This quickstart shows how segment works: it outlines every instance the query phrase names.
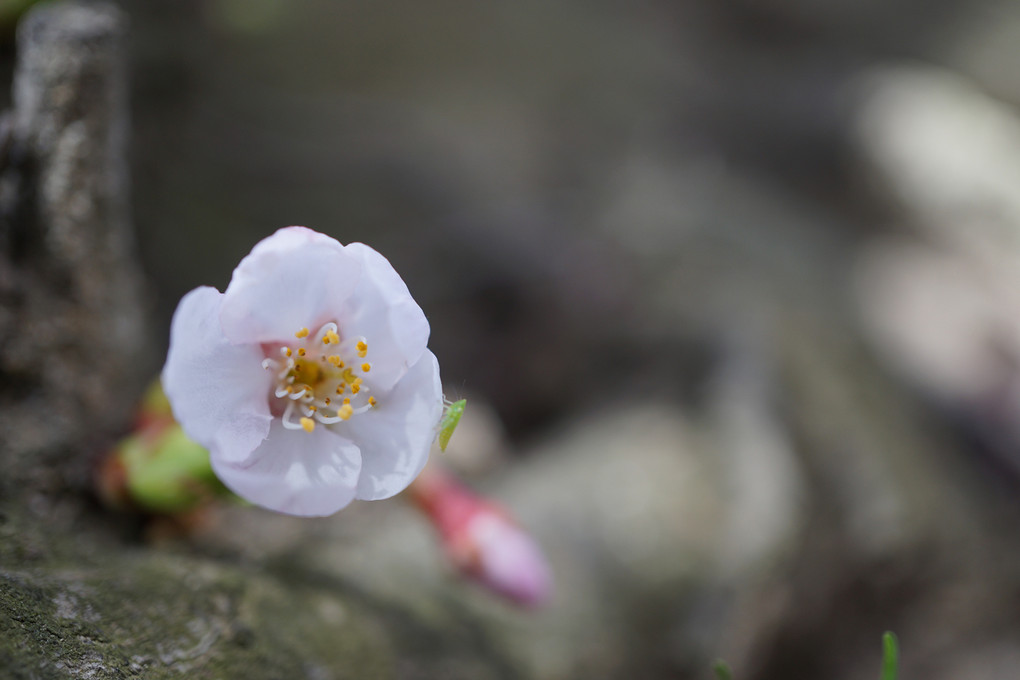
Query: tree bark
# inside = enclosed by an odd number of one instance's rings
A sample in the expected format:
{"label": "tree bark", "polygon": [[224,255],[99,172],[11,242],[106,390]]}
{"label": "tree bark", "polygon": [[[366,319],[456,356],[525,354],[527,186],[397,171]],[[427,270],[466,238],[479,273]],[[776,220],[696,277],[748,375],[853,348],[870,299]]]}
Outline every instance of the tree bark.
{"label": "tree bark", "polygon": [[87,483],[90,457],[129,417],[147,361],[139,276],[129,216],[128,177],[125,149],[128,124],[126,72],[123,50],[126,20],[113,5],[68,3],[41,6],[30,12],[19,25],[17,63],[13,86],[14,109],[4,117],[0,189],[0,434],[0,462],[4,469],[5,495],[48,494]]}

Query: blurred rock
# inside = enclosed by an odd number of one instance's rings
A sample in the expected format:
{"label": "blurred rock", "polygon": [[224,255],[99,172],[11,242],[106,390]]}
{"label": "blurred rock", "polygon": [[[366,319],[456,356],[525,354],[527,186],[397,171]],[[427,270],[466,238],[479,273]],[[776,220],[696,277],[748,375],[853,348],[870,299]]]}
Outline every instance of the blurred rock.
{"label": "blurred rock", "polygon": [[914,236],[876,241],[862,252],[856,278],[862,316],[878,349],[901,374],[963,423],[1010,476],[1020,479],[1020,266],[1020,119],[1016,110],[991,98],[958,75],[917,67],[886,70],[872,77],[862,90],[860,135],[862,159],[877,173],[889,195],[896,200]]}
{"label": "blurred rock", "polygon": [[730,339],[731,347],[712,379],[708,398],[710,406],[709,421],[725,471],[724,500],[727,510],[727,525],[721,536],[718,555],[720,574],[735,583],[755,585],[768,571],[764,566],[781,562],[796,550],[797,542],[804,527],[808,489],[802,468],[786,424],[781,419],[779,409],[780,389],[775,362],[769,355],[771,343],[764,338],[749,334],[745,337]]}
{"label": "blurred rock", "polygon": [[[400,502],[358,504],[333,518],[305,521],[252,508],[220,508],[191,540],[131,550],[112,537],[85,532],[78,542],[50,531],[28,532],[24,512],[14,512],[0,529],[0,559],[7,612],[0,625],[14,646],[0,649],[0,660],[16,668],[33,661],[56,677],[92,668],[99,676],[133,672],[159,677],[217,669],[229,677],[278,677],[315,671],[319,677],[593,678],[697,676],[719,652],[718,637],[734,625],[751,625],[747,615],[734,607],[762,593],[793,556],[802,515],[796,511],[799,492],[788,449],[752,413],[763,414],[754,391],[720,401],[746,410],[736,438],[717,436],[688,422],[673,405],[646,401],[615,412],[594,413],[548,439],[486,489],[517,516],[548,553],[554,570],[555,596],[550,605],[536,612],[519,611],[455,577],[424,520]],[[762,434],[775,440],[767,450],[756,446]]]}
{"label": "blurred rock", "polygon": [[949,61],[962,73],[972,78],[991,94],[1016,106],[1020,104],[1020,76],[1014,67],[1020,57],[1020,7],[1016,2],[1000,1],[989,4],[983,11],[971,13],[960,25],[961,30],[949,46]]}
{"label": "blurred rock", "polygon": [[976,403],[1006,387],[1011,373],[1016,371],[1020,348],[1020,308],[1015,303],[1013,291],[966,256],[915,239],[899,238],[878,239],[862,252],[857,275],[857,288],[864,319],[875,343],[902,377],[945,400]]}
{"label": "blurred rock", "polygon": [[[765,451],[754,444],[765,430],[748,420],[737,439],[718,443],[712,434],[690,424],[673,404],[646,402],[615,411],[592,413],[527,452],[527,457],[485,488],[514,514],[543,547],[552,564],[555,585],[552,603],[536,612],[521,612],[455,577],[424,521],[399,503],[360,504],[337,517],[312,524],[251,510],[230,510],[218,526],[199,538],[202,546],[240,552],[258,563],[337,580],[426,618],[462,608],[484,636],[530,679],[655,677],[707,668],[709,660],[719,653],[717,635],[735,620],[734,600],[722,594],[747,581],[755,592],[792,556],[800,514],[795,510],[798,484],[789,450],[780,443]],[[694,601],[711,612],[696,632],[689,625]],[[756,476],[755,492],[745,494],[749,474]],[[767,478],[753,473],[763,467],[770,469]],[[737,397],[752,414],[758,408]],[[776,458],[788,465],[771,468]]]}
{"label": "blurred rock", "polygon": [[13,677],[70,678],[277,678],[413,678],[502,679],[520,677],[509,661],[461,611],[443,606],[424,614],[366,595],[345,578],[284,564],[249,564],[166,549],[133,548],[103,535],[98,526],[76,527],[88,537],[80,540],[39,527],[22,513],[8,514],[0,534],[0,668]]}
{"label": "blurred rock", "polygon": [[954,248],[979,257],[1001,257],[1003,249],[1015,256],[1020,250],[1020,124],[1015,109],[989,97],[963,77],[936,69],[919,66],[884,69],[862,78],[858,86],[859,136],[861,156],[883,181],[882,186],[909,211],[911,225]]}
{"label": "blurred rock", "polygon": [[806,502],[807,522],[795,562],[775,589],[764,589],[745,601],[744,610],[756,634],[744,663],[748,678],[868,678],[878,673],[880,631],[892,628],[904,643],[902,674],[906,677],[939,675],[948,661],[969,656],[972,643],[1007,631],[1014,637],[1020,626],[1012,598],[1020,586],[1016,569],[1015,519],[1009,505],[992,495],[980,471],[963,455],[948,425],[910,397],[846,326],[793,315],[778,336],[782,413],[810,484]]}
{"label": "blurred rock", "polygon": [[[506,476],[496,496],[516,511],[549,554],[555,579],[555,596],[548,609],[514,636],[518,651],[530,659],[537,677],[653,677],[675,662],[668,654],[672,620],[687,595],[702,583],[716,556],[725,515],[719,486],[722,475],[711,448],[673,406],[649,402],[594,414],[530,453],[528,461]],[[630,623],[621,631],[623,619]]]}

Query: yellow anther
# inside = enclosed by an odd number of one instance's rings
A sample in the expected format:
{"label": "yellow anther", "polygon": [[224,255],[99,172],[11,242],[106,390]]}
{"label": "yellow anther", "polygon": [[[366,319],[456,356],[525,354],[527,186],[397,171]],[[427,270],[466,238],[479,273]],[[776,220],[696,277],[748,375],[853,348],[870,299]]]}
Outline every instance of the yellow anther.
{"label": "yellow anther", "polygon": [[323,344],[338,343],[340,340],[338,335],[335,331],[329,330],[326,334],[322,339]]}
{"label": "yellow anther", "polygon": [[368,344],[363,341],[359,341],[356,346],[357,351],[360,353],[367,352],[368,346],[366,345]]}
{"label": "yellow anther", "polygon": [[348,368],[343,371],[342,376],[343,380],[347,383],[351,383],[355,382],[356,378],[350,368]]}
{"label": "yellow anther", "polygon": [[361,358],[365,358],[367,355],[367,351],[359,351],[358,353],[358,357]]}
{"label": "yellow anther", "polygon": [[331,355],[326,358],[328,362],[335,367],[340,368],[342,364],[341,358],[337,355]]}
{"label": "yellow anther", "polygon": [[346,404],[344,405],[350,404],[351,399],[348,397],[343,399],[343,404]]}
{"label": "yellow anther", "polygon": [[293,353],[291,349],[288,347],[284,347],[284,352],[287,357],[291,357]]}
{"label": "yellow anther", "polygon": [[361,370],[366,373],[370,371],[371,367],[370,363],[366,362],[361,365]]}
{"label": "yellow anther", "polygon": [[306,354],[306,350],[303,348],[299,348],[298,351],[298,355],[302,357],[304,357]]}
{"label": "yellow anther", "polygon": [[338,386],[336,390],[336,394],[340,395],[343,394],[346,388],[346,383],[341,382]]}
{"label": "yellow anther", "polygon": [[331,400],[329,397],[325,397],[327,398],[324,398],[324,404],[328,406],[331,402]]}
{"label": "yellow anther", "polygon": [[351,384],[351,390],[352,394],[358,394],[361,388],[362,378],[358,378]]}
{"label": "yellow anther", "polygon": [[[304,327],[303,326],[300,330],[295,333],[295,337],[300,339],[301,338],[306,338],[309,334],[309,329]],[[310,431],[312,431],[309,428],[305,428]]]}
{"label": "yellow anther", "polygon": [[375,397],[374,396],[370,396],[368,400],[368,404],[373,407],[376,406],[377,401]]}
{"label": "yellow anther", "polygon": [[293,391],[294,389],[292,385],[288,385],[286,388],[286,392],[289,393],[293,393]]}
{"label": "yellow anther", "polygon": [[[310,433],[314,430],[315,426],[315,422],[311,418],[305,417],[300,418],[300,424],[305,431]],[[307,333],[307,329],[302,329],[305,330],[306,335]]]}
{"label": "yellow anther", "polygon": [[337,416],[344,420],[349,419],[353,413],[353,408],[348,404],[344,404],[341,408],[337,410]]}

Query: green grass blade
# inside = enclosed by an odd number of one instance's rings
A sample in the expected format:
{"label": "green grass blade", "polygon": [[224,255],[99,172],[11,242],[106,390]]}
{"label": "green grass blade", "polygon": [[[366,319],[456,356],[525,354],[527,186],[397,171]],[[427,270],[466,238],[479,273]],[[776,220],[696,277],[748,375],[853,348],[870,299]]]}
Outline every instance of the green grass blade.
{"label": "green grass blade", "polygon": [[730,668],[726,662],[720,659],[713,662],[712,668],[717,680],[732,680],[732,673]]}
{"label": "green grass blade", "polygon": [[897,680],[898,664],[898,644],[896,636],[891,632],[885,632],[883,636],[883,656],[881,680]]}

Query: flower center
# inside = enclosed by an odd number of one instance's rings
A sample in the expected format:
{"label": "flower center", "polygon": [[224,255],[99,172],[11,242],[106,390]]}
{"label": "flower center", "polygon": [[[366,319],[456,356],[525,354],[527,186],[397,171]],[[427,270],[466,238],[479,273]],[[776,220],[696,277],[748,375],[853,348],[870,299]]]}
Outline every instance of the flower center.
{"label": "flower center", "polygon": [[336,323],[331,322],[324,325],[313,335],[305,327],[295,333],[296,343],[278,347],[280,358],[266,358],[262,364],[265,369],[276,371],[276,381],[272,394],[282,411],[282,423],[285,428],[313,432],[316,422],[328,425],[345,421],[374,407],[377,403],[363,377],[371,370],[371,364],[366,361],[368,346],[365,338],[359,336],[341,340]]}

